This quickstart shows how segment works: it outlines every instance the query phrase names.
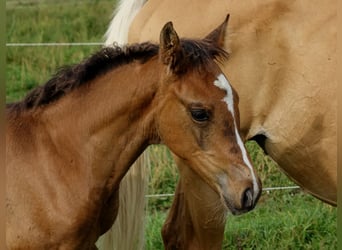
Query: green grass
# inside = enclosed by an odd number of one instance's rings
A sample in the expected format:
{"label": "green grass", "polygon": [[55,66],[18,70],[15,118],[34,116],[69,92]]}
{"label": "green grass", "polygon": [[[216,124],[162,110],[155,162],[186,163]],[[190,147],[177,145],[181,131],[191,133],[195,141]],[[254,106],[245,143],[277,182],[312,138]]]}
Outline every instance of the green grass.
{"label": "green grass", "polygon": [[[246,214],[238,216],[229,215],[227,221],[223,245],[223,249],[250,249],[271,250],[275,249],[279,250],[292,249],[337,249],[336,224],[336,209],[316,200],[315,198],[300,192],[280,191],[275,191],[270,194],[263,194],[263,197],[254,210]],[[162,249],[162,239],[160,233],[160,229],[166,217],[165,213],[156,210],[150,213],[147,219],[147,230],[146,235],[147,239],[146,246],[146,250]]]}
{"label": "green grass", "polygon": [[[336,224],[337,210],[298,190],[290,191],[273,191],[268,193],[264,192],[256,208],[248,214],[237,216],[229,215],[225,234],[224,249],[337,249]],[[7,43],[32,42],[98,42],[103,41],[103,36],[108,26],[113,10],[114,1],[47,1],[23,0],[19,1],[6,1],[6,7]],[[6,90],[6,102],[18,101],[30,90],[39,84],[46,82],[56,70],[63,65],[76,63],[97,50],[99,46],[79,47],[7,47]],[[149,194],[173,193],[178,179],[178,173],[169,153],[159,146],[153,146],[151,150],[154,154],[151,164],[151,173],[149,187]],[[164,198],[149,198],[146,236],[146,249],[162,249],[162,242],[160,233],[161,227],[172,201],[172,197]],[[264,186],[269,187],[294,185],[277,167],[271,159],[265,156],[255,143],[248,143],[247,146]]]}
{"label": "green grass", "polygon": [[336,221],[336,216],[335,209],[321,202],[317,202],[316,198],[300,193],[295,193],[287,191],[276,191],[271,194],[265,194],[255,210],[245,215],[236,217],[230,216],[226,227],[224,249],[337,249],[336,224],[333,222]]}
{"label": "green grass", "polygon": [[[102,42],[104,33],[105,33],[113,11],[114,1],[58,1],[52,5],[52,1],[23,1],[28,4],[21,5],[16,1],[7,1],[6,20],[6,29],[7,43],[38,43],[61,42]],[[6,83],[6,101],[11,102],[23,97],[26,93],[38,84],[42,84],[47,81],[54,72],[60,67],[64,65],[77,63],[81,60],[100,48],[100,46],[76,46],[74,47],[7,47],[6,62],[7,60]],[[42,2],[42,4],[33,4],[36,2]]]}
{"label": "green grass", "polygon": [[[280,190],[264,192],[254,210],[246,214],[238,216],[229,215],[226,227],[223,245],[223,249],[297,249],[337,249],[337,209],[328,205],[305,193],[298,189],[292,190]],[[178,177],[175,164],[171,161],[166,150],[162,147],[156,147],[152,150],[156,159],[159,154],[161,160],[152,164],[152,171],[149,193],[168,193],[173,191]],[[262,151],[255,142],[247,142],[247,148],[250,153],[252,160],[258,171],[264,187],[292,186],[296,185],[284,174],[279,169],[272,159],[264,155]],[[171,205],[173,197],[158,198],[149,198],[148,204],[147,233],[146,249],[162,249],[162,239],[160,233],[161,228],[166,217],[166,213]],[[166,192],[163,192],[165,187]]]}

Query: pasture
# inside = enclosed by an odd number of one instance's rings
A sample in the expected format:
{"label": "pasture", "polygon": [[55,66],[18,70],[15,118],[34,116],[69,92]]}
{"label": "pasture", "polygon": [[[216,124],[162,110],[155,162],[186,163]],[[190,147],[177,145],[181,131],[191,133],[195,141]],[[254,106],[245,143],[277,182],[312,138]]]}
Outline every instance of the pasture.
{"label": "pasture", "polygon": [[[264,192],[254,211],[238,217],[229,216],[225,234],[224,249],[337,249],[336,223],[337,209],[329,206],[297,189]],[[101,0],[93,1],[17,1],[6,1],[6,29],[7,43],[92,42],[101,42],[110,20],[114,5],[114,1]],[[64,65],[78,62],[100,48],[100,46],[80,46],[16,47],[7,47],[6,92],[6,102],[12,102],[20,99],[32,88],[47,81],[58,68]],[[163,147],[153,145],[154,157],[151,162],[152,167],[148,194],[158,194],[173,193],[178,174],[170,155]],[[172,201],[172,197],[150,197],[147,208],[146,249],[162,249],[160,230],[168,209]],[[281,172],[269,157],[263,155],[258,146],[253,143],[248,143],[248,149],[265,187],[294,186],[292,182]]]}

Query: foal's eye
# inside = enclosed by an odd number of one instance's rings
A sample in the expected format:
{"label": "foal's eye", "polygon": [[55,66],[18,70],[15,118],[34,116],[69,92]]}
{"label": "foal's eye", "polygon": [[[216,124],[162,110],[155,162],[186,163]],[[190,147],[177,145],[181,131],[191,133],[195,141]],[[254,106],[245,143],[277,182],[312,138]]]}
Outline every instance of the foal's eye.
{"label": "foal's eye", "polygon": [[208,121],[210,117],[210,116],[209,112],[205,109],[192,109],[190,110],[191,114],[192,117],[195,121],[200,122]]}

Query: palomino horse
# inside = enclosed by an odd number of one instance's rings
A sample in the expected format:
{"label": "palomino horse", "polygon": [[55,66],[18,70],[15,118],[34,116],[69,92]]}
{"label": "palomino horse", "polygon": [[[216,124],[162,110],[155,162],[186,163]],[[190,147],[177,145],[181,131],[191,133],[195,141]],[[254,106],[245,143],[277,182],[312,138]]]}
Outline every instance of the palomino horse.
{"label": "palomino horse", "polygon": [[[183,34],[193,37],[200,37],[213,27],[228,12],[232,16],[224,47],[231,52],[230,59],[224,63],[222,69],[230,78],[240,97],[241,132],[244,140],[256,140],[266,153],[270,155],[287,175],[309,193],[330,204],[336,205],[337,195],[337,162],[336,130],[337,120],[336,115],[337,103],[336,90],[337,84],[335,76],[336,66],[336,2],[331,0],[324,2],[306,0],[285,2],[278,0],[255,1],[181,0],[150,0],[144,4],[142,0],[136,1],[125,0],[123,8],[119,9],[116,18],[122,16],[129,20],[133,20],[129,31],[123,30],[125,36],[119,36],[126,42],[136,42],[144,40],[155,40],[157,36],[156,32],[165,20],[172,20]],[[198,245],[206,247],[216,245],[218,250],[223,236],[224,223],[218,219],[215,234],[207,222],[207,215],[219,210],[210,208],[210,204],[216,195],[209,187],[205,188],[201,180],[196,179],[198,175],[186,167],[186,163],[176,157],[176,161],[181,170],[181,178],[170,214],[163,230],[163,236],[167,249],[177,244],[186,248]],[[211,197],[206,205],[199,202],[192,193],[199,197],[198,188],[202,189],[205,197]],[[112,24],[107,33],[107,44],[113,43],[113,34],[117,33]],[[191,180],[191,184],[185,187],[186,180]],[[206,249],[216,249],[214,246]],[[131,10],[125,14],[121,12]]]}
{"label": "palomino horse", "polygon": [[261,187],[247,154],[238,131],[239,125],[238,97],[214,60],[220,60],[228,55],[220,47],[227,21],[201,40],[179,39],[171,23],[166,24],[160,34],[160,46],[149,43],[144,43],[128,46],[123,49],[119,47],[105,48],[78,65],[63,69],[44,85],[35,89],[21,102],[8,105],[7,110],[6,158],[7,170],[7,244],[10,249],[95,249],[95,240],[112,226],[117,214],[119,184],[133,162],[149,144],[163,143],[205,181],[218,195],[217,201],[235,214],[240,214],[253,209],[260,194]]}

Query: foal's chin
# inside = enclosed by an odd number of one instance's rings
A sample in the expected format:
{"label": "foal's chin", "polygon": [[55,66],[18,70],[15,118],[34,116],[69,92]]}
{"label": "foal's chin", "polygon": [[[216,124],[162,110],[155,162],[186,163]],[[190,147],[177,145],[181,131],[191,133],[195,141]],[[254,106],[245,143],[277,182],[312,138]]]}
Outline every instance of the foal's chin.
{"label": "foal's chin", "polygon": [[241,215],[250,211],[254,209],[255,205],[252,206],[247,208],[243,208],[233,205],[234,203],[227,197],[222,195],[221,197],[221,201],[226,208],[228,212],[229,211],[234,215]]}
{"label": "foal's chin", "polygon": [[[254,209],[257,202],[260,196],[260,192],[255,199],[247,193],[247,195],[245,191],[241,196],[242,197],[238,199],[237,200],[235,196],[233,199],[233,196],[221,191],[220,193],[219,191],[220,200],[224,207],[226,208],[227,212],[229,211],[234,215],[240,215],[248,212]],[[252,199],[249,201],[247,200]]]}

